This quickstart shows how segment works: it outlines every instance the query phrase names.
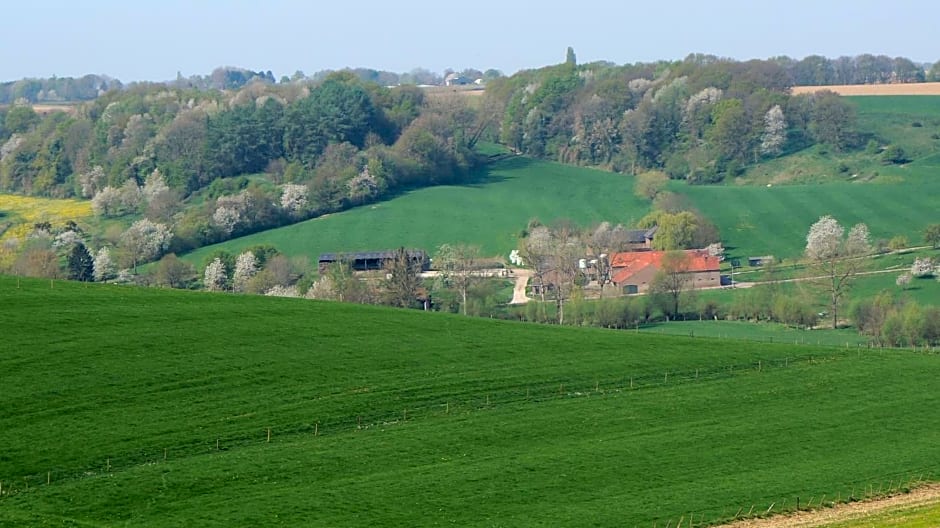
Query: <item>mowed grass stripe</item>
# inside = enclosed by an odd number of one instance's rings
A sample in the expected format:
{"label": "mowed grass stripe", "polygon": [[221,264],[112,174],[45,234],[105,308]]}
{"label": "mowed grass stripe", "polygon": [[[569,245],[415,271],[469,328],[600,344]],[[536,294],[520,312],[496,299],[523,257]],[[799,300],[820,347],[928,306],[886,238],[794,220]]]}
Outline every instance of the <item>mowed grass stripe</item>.
{"label": "mowed grass stripe", "polygon": [[[693,513],[702,520],[719,520],[754,506],[764,509],[789,499],[844,495],[872,484],[940,471],[938,433],[931,413],[911,412],[911,405],[935,408],[940,396],[924,388],[937,376],[936,357],[889,353],[832,364],[816,364],[654,389],[532,403],[498,404],[486,409],[319,437],[293,436],[211,454],[117,469],[112,476],[68,481],[7,499],[5,506],[109,522],[148,526],[173,525],[196,519],[204,526],[279,524],[289,525],[416,525],[605,526],[662,523]],[[894,384],[892,372],[907,382]]]}

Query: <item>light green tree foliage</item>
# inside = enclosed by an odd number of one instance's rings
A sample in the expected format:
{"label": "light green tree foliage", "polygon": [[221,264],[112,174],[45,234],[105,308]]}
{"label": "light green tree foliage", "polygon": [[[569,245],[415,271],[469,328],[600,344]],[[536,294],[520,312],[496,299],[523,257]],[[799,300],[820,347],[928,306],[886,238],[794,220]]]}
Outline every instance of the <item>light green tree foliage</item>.
{"label": "light green tree foliage", "polygon": [[699,220],[694,214],[688,211],[682,211],[675,213],[670,213],[658,211],[646,216],[639,223],[639,227],[646,227],[659,226],[652,243],[653,249],[662,250],[673,250],[693,248],[699,226]]}
{"label": "light green tree foliage", "polygon": [[634,191],[635,195],[643,199],[653,200],[660,193],[665,189],[669,179],[667,175],[661,171],[648,171],[637,175],[634,187]]}
{"label": "light green tree foliage", "polygon": [[924,242],[930,245],[935,248],[940,247],[940,223],[930,224],[925,230],[924,233]]}
{"label": "light green tree foliage", "polygon": [[439,247],[434,263],[440,274],[441,281],[448,287],[454,289],[461,298],[461,311],[465,316],[468,312],[468,295],[472,288],[480,279],[477,267],[480,252],[479,247],[459,244],[455,245],[445,244]]}

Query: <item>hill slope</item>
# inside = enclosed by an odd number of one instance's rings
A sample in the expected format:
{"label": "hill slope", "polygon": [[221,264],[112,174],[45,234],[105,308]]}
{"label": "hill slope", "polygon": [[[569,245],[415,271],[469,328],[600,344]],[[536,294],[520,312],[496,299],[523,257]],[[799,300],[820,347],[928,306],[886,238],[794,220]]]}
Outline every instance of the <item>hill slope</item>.
{"label": "hill slope", "polygon": [[790,508],[799,497],[845,496],[940,472],[940,429],[935,418],[940,396],[932,387],[940,373],[937,355],[762,345],[639,335],[627,332],[533,326],[444,315],[308,301],[123,288],[0,278],[0,297],[4,404],[0,409],[1,525],[175,525],[400,526],[463,525],[562,526],[661,524],[694,514],[696,524],[731,517],[738,511]]}
{"label": "hill slope", "polygon": [[290,256],[305,255],[314,261],[324,252],[386,249],[403,246],[422,248],[432,252],[441,244],[461,242],[480,246],[485,254],[506,256],[516,245],[516,238],[531,219],[538,218],[546,222],[566,218],[585,226],[602,221],[629,223],[645,215],[649,207],[632,195],[633,178],[600,171],[517,157],[492,163],[478,185],[441,186],[416,190],[391,200],[244,237],[198,250],[185,258],[200,265],[207,255],[220,248],[233,252],[258,244],[272,244]]}

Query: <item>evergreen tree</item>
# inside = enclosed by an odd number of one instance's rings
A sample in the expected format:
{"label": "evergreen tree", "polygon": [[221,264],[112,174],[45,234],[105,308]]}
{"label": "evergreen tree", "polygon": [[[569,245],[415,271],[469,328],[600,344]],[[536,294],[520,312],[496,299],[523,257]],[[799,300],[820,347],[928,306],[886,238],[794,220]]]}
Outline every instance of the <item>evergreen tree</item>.
{"label": "evergreen tree", "polygon": [[94,259],[91,254],[83,243],[76,243],[73,247],[68,256],[67,262],[68,270],[68,279],[86,282],[84,281],[92,281],[94,277]]}

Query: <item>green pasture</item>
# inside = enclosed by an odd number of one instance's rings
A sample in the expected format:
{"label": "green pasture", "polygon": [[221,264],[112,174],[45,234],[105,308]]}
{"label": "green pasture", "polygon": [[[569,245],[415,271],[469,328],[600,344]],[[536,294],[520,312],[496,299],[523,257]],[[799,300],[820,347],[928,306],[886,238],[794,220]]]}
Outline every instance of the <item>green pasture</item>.
{"label": "green pasture", "polygon": [[479,183],[455,186],[440,186],[411,191],[390,200],[251,235],[197,250],[185,259],[200,265],[208,254],[220,248],[234,253],[256,244],[272,244],[290,256],[304,255],[315,261],[320,253],[387,249],[403,246],[420,248],[432,252],[443,243],[466,243],[480,246],[486,255],[508,257],[509,251],[517,246],[517,239],[530,220],[536,218],[546,223],[565,218],[585,227],[602,221],[629,224],[647,214],[649,205],[635,198],[632,191],[633,179],[627,176],[520,157],[514,157],[495,162],[480,175]]}
{"label": "green pasture", "polygon": [[856,223],[867,223],[873,239],[904,235],[914,244],[921,242],[925,226],[940,221],[940,177],[931,179],[921,178],[896,184],[871,184],[835,183],[765,187],[751,186],[681,186],[676,189],[691,199],[695,206],[719,227],[722,239],[732,258],[745,258],[749,256],[770,255],[785,259],[793,259],[801,256],[806,244],[806,235],[811,225],[824,215],[832,215],[848,229]]}
{"label": "green pasture", "polygon": [[868,340],[854,329],[841,329],[805,330],[778,323],[763,322],[757,323],[738,321],[672,321],[641,326],[637,331],[663,335],[673,335],[707,339],[735,339],[752,341],[758,343],[776,343],[806,345],[845,346],[855,347],[867,344]]}
{"label": "green pasture", "polygon": [[632,526],[705,524],[749,513],[791,510],[799,496],[803,505],[900,487],[913,479],[933,480],[940,472],[939,392],[931,389],[940,373],[940,356],[906,351],[877,351],[679,337],[513,323],[430,313],[300,300],[58,282],[0,277],[0,325],[4,402],[0,409],[0,526],[268,526]]}

